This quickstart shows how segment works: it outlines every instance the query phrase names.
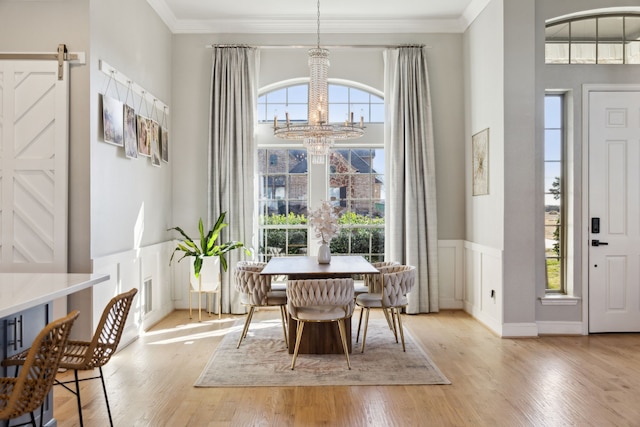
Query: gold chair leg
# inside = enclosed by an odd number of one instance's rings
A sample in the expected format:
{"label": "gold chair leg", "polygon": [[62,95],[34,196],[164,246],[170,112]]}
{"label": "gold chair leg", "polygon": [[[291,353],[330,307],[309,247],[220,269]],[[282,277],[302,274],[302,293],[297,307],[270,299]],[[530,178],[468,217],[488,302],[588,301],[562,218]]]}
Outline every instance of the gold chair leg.
{"label": "gold chair leg", "polygon": [[397,344],[398,342],[397,319],[398,315],[397,310],[394,308],[390,308],[390,314],[392,327],[392,331],[394,334],[395,338]]}
{"label": "gold chair leg", "polygon": [[296,331],[296,342],[294,350],[294,352],[292,360],[291,370],[294,370],[295,365],[298,353],[304,326],[304,322],[298,320]]}
{"label": "gold chair leg", "polygon": [[246,318],[244,327],[238,343],[236,348],[239,348],[241,343],[246,336],[249,326],[250,325],[254,310],[254,306],[251,306],[248,313]]}
{"label": "gold chair leg", "polygon": [[394,328],[392,325],[392,324],[389,313],[387,309],[388,308],[384,308],[382,309],[385,316],[385,318],[390,329],[393,330]]}
{"label": "gold chair leg", "polygon": [[288,349],[288,339],[287,334],[286,315],[286,310],[285,306],[280,306],[281,315],[283,330],[286,348]]}
{"label": "gold chair leg", "polygon": [[362,344],[361,353],[363,353],[365,348],[366,339],[368,326],[369,314],[370,308],[368,307],[366,307],[365,328],[364,326],[363,340]]}
{"label": "gold chair leg", "polygon": [[396,313],[398,321],[398,326],[400,333],[402,343],[403,351],[406,352],[405,345],[403,330],[403,327],[401,319],[400,312],[399,313],[397,307],[396,309],[397,313]]}
{"label": "gold chair leg", "polygon": [[192,319],[192,293],[190,289],[188,290],[189,300],[189,318]]}
{"label": "gold chair leg", "polygon": [[218,318],[221,319],[222,311],[222,299],[221,284],[220,282],[217,293],[218,307]]}
{"label": "gold chair leg", "polygon": [[347,343],[345,325],[345,321],[346,320],[342,319],[338,321],[338,324],[342,342],[344,354],[345,354],[349,370],[351,369],[349,355],[348,347]]}

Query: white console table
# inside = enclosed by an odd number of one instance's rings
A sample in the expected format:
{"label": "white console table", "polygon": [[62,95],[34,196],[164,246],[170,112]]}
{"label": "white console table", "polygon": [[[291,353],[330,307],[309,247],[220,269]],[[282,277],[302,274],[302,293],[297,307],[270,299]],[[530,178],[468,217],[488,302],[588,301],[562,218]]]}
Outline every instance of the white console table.
{"label": "white console table", "polygon": [[[47,323],[52,322],[52,302],[59,298],[71,295],[77,292],[94,286],[99,283],[109,280],[109,274],[76,274],[54,273],[0,273],[0,360],[29,347],[37,335]],[[45,404],[45,410],[43,414],[43,425],[50,426],[55,426],[57,422],[53,418],[52,398],[50,393]],[[10,374],[4,368],[0,368],[0,377]],[[13,422],[22,422],[21,418]],[[36,417],[39,418],[39,414],[36,410]]]}

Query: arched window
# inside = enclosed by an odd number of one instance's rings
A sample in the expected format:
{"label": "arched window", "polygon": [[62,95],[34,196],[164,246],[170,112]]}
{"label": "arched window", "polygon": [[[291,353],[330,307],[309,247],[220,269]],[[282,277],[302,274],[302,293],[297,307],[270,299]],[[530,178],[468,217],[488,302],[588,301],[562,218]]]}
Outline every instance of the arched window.
{"label": "arched window", "polygon": [[357,121],[361,116],[367,129],[364,136],[349,145],[342,142],[336,144],[329,155],[327,164],[320,167],[307,161],[307,151],[296,141],[273,141],[270,123],[277,114],[282,120],[287,112],[291,121],[307,122],[308,85],[303,81],[290,81],[262,90],[258,102],[258,121],[264,124],[258,138],[257,173],[259,182],[258,201],[259,258],[266,261],[273,256],[284,255],[288,256],[314,254],[315,232],[308,229],[307,218],[308,206],[320,200],[330,200],[339,212],[341,233],[331,241],[331,253],[361,255],[372,262],[384,260],[384,210],[385,206],[384,153],[382,133],[384,118],[384,100],[381,93],[353,82],[348,85],[329,80],[329,106],[330,122],[343,122],[352,111]]}
{"label": "arched window", "polygon": [[616,12],[600,13],[586,12],[582,14],[556,18],[547,21],[545,33],[545,63],[550,64],[640,64],[640,12],[628,12],[624,13]]}
{"label": "arched window", "polygon": [[[350,118],[351,112],[358,119],[362,116],[364,123],[384,123],[384,100],[380,94],[370,88],[338,83],[333,83],[330,78],[328,87],[329,95],[329,122],[338,123]],[[271,90],[260,95],[258,99],[258,121],[262,123],[271,122],[277,114],[282,118],[288,113],[291,121],[307,121],[308,99],[308,83],[302,83],[289,85]]]}

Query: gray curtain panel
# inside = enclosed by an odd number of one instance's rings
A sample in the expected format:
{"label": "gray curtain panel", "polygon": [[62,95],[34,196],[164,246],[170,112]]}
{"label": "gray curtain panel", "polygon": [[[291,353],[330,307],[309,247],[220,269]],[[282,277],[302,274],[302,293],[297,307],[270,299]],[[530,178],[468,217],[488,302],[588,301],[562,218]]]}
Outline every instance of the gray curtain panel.
{"label": "gray curtain panel", "polygon": [[408,313],[426,313],[439,311],[438,296],[438,244],[434,147],[431,104],[429,91],[426,55],[423,47],[403,47],[396,49],[389,49],[384,52],[385,66],[385,122],[386,183],[385,250],[387,260],[416,266],[416,285],[408,297]]}
{"label": "gray curtain panel", "polygon": [[[256,48],[243,46],[213,47],[209,156],[209,221],[211,225],[223,211],[227,213],[225,222],[230,225],[221,232],[220,243],[232,240],[241,241],[247,246],[253,246],[254,192],[255,115],[257,98],[259,52]],[[245,313],[245,308],[240,303],[238,294],[235,290],[231,272],[236,263],[247,257],[242,250],[227,252],[228,272],[222,272],[222,309],[223,313]]]}

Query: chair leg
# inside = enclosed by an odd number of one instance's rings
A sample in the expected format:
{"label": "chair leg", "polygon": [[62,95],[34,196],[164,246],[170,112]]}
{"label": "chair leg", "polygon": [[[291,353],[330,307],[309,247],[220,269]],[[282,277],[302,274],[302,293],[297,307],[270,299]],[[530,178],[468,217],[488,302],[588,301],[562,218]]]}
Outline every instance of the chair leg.
{"label": "chair leg", "polygon": [[369,315],[370,308],[368,307],[364,308],[366,309],[365,314],[366,314],[365,321],[365,325],[364,329],[363,340],[362,344],[361,353],[363,353],[365,348],[366,338],[368,325]]}
{"label": "chair leg", "polygon": [[288,339],[287,334],[286,315],[286,309],[284,305],[280,306],[281,315],[283,330],[286,348],[288,349]]}
{"label": "chair leg", "polygon": [[392,324],[388,310],[385,308],[382,309],[385,316],[385,318],[390,329],[393,330],[394,330],[394,328]]}
{"label": "chair leg", "polygon": [[218,318],[221,319],[222,311],[222,295],[221,288],[222,284],[220,282],[218,289],[217,295],[218,305]]}
{"label": "chair leg", "polygon": [[397,344],[398,342],[397,319],[398,315],[397,310],[394,308],[390,308],[390,315],[392,328],[391,328],[393,333],[396,341]]}
{"label": "chair leg", "polygon": [[33,427],[37,427],[35,420],[35,417],[33,411],[31,411],[30,414],[30,420],[31,424]]}
{"label": "chair leg", "polygon": [[403,352],[406,352],[404,337],[403,331],[403,327],[401,319],[400,312],[399,313],[397,307],[396,310],[396,314],[398,321],[398,326],[401,338],[403,350]]}
{"label": "chair leg", "polygon": [[237,348],[239,348],[248,331],[249,325],[250,325],[254,310],[254,306],[251,306],[247,315],[242,333],[241,333],[239,341],[237,345]]}
{"label": "chair leg", "polygon": [[189,297],[189,319],[192,319],[192,293],[190,287],[188,291]]}
{"label": "chair leg", "polygon": [[109,418],[110,426],[113,427],[112,415],[111,414],[107,391],[103,374],[102,367],[99,367],[100,378],[102,383],[102,386],[104,394],[107,410]]}
{"label": "chair leg", "polygon": [[74,369],[74,374],[76,389],[76,398],[77,402],[79,419],[80,425],[82,427],[84,426],[83,422],[82,407],[81,401],[80,390],[78,375],[78,370]]}
{"label": "chair leg", "polygon": [[349,370],[351,369],[349,355],[348,347],[347,343],[345,325],[345,321],[346,320],[342,319],[338,321],[338,324],[342,342],[344,354],[345,354]]}
{"label": "chair leg", "polygon": [[359,338],[362,321],[363,314],[364,310],[364,307],[361,306],[360,309],[360,314],[359,319],[357,332],[356,339],[356,343],[358,342]]}
{"label": "chair leg", "polygon": [[298,321],[296,331],[296,340],[293,357],[292,360],[291,370],[294,370],[295,365],[298,353],[304,326],[304,322],[299,320]]}

